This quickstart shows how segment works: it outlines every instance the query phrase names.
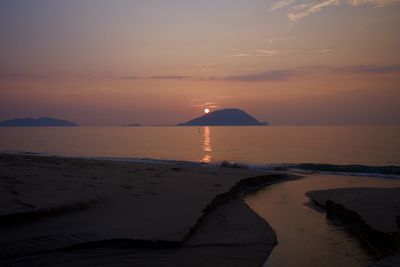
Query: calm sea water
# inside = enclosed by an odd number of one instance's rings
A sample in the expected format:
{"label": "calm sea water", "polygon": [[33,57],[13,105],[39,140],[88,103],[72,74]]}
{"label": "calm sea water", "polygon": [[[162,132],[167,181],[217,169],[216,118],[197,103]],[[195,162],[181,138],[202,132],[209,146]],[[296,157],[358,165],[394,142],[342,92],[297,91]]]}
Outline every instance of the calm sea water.
{"label": "calm sea water", "polygon": [[135,128],[118,127],[36,128],[0,128],[0,151],[16,151],[45,153],[69,156],[77,156],[131,158],[144,158],[206,162],[210,163],[224,161],[258,164],[305,163],[353,164],[376,165],[400,165],[400,127],[338,126],[271,126],[269,127],[139,127]]}

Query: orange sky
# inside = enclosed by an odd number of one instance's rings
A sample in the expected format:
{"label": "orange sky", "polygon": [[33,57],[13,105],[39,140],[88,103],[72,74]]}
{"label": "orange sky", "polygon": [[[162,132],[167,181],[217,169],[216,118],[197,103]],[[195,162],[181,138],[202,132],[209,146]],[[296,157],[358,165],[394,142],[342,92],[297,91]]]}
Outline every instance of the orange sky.
{"label": "orange sky", "polygon": [[214,109],[229,107],[243,108],[260,120],[278,124],[400,124],[400,38],[397,25],[400,25],[400,5],[398,0],[356,0],[344,1],[332,0],[310,1],[287,0],[277,1],[251,0],[190,1],[186,0],[108,1],[103,0],[69,1],[10,1],[0,2],[0,120],[18,117],[31,117],[50,116],[74,121],[82,125],[116,125],[138,123],[146,125],[172,125],[201,115],[206,103]]}

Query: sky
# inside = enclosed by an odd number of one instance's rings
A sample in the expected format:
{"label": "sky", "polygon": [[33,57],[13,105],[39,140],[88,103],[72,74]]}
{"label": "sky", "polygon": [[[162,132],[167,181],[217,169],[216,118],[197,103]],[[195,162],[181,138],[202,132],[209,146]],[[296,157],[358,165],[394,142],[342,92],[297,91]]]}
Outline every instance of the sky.
{"label": "sky", "polygon": [[195,0],[1,0],[0,5],[0,120],[27,117],[53,117],[73,121],[84,126],[116,126],[135,123],[146,125],[173,125],[203,115],[205,106],[213,110],[233,107],[243,109],[261,121],[267,121],[275,125],[400,124],[400,0]]}

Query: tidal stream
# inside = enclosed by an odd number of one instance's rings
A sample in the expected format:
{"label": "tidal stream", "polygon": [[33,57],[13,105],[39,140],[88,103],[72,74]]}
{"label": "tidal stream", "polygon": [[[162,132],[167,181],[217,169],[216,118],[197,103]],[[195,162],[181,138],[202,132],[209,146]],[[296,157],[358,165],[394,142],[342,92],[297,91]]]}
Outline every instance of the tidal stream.
{"label": "tidal stream", "polygon": [[347,187],[393,187],[395,182],[398,186],[398,181],[366,177],[330,175],[321,175],[311,175],[299,180],[285,182],[266,187],[245,197],[246,203],[257,213],[268,222],[277,234],[278,243],[265,263],[264,267],[309,266],[329,267],[338,266],[367,266],[371,259],[366,250],[357,239],[349,234],[340,226],[335,225],[327,219],[323,209],[314,204],[305,194],[307,191]]}

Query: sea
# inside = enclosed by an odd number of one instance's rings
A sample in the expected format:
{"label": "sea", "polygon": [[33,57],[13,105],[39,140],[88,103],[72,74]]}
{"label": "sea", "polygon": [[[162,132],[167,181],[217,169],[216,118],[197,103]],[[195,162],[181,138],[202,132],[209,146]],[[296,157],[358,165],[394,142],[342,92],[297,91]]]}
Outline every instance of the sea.
{"label": "sea", "polygon": [[224,161],[252,166],[275,166],[306,163],[347,165],[356,164],[371,166],[400,166],[400,126],[284,126],[246,127],[216,127],[61,127],[0,128],[0,152],[36,153],[47,155],[134,160],[188,161],[200,163],[219,164]]}

